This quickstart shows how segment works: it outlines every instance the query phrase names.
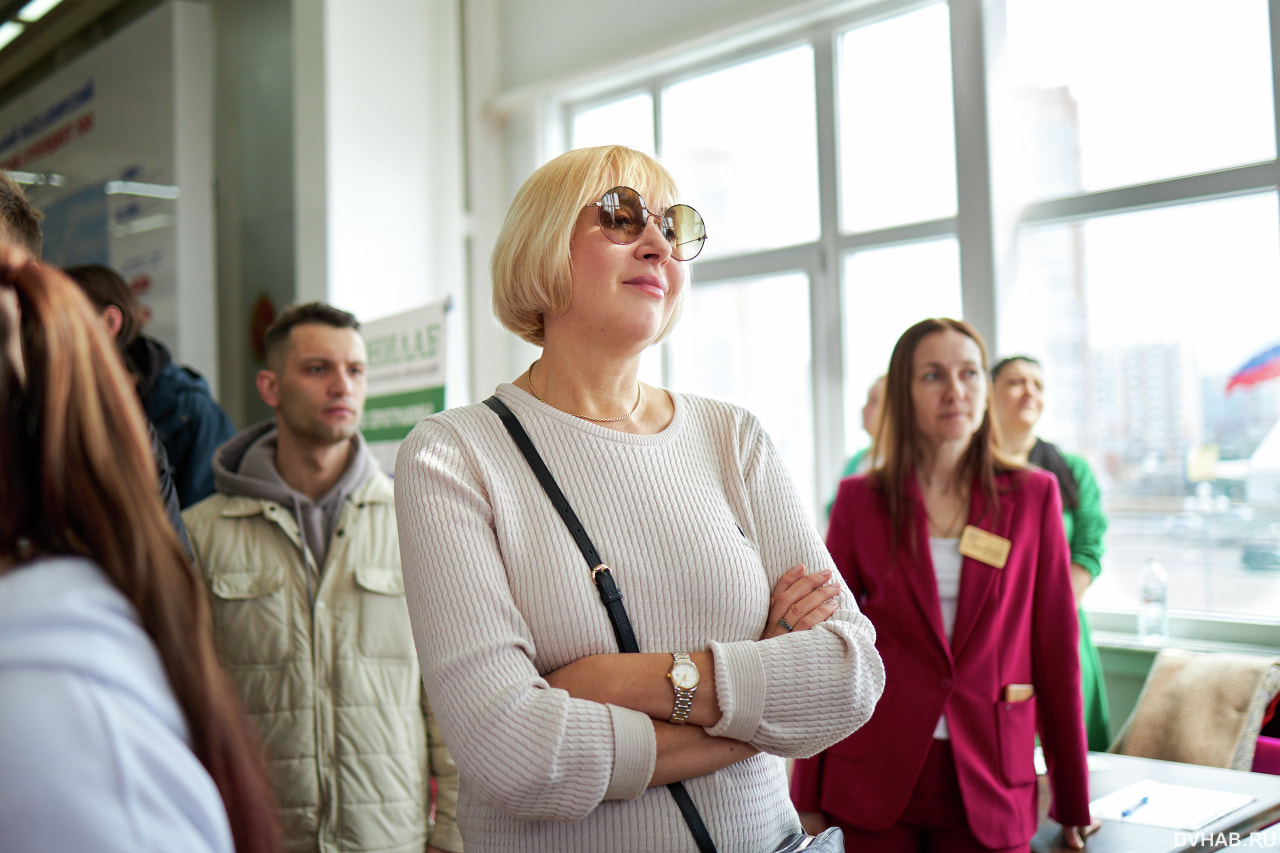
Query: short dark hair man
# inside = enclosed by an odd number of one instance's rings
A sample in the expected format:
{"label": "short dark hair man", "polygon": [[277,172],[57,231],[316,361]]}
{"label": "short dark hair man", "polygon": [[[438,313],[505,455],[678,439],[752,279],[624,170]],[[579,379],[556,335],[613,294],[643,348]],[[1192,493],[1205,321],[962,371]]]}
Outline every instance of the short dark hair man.
{"label": "short dark hair man", "polygon": [[[257,389],[276,417],[245,430],[220,448],[214,459],[217,492],[184,513],[199,569],[211,592],[217,645],[265,742],[288,849],[300,851],[455,851],[463,849],[456,822],[457,775],[423,690],[405,599],[392,487],[357,431],[366,395],[364,342],[354,316],[319,302],[287,309],[266,331],[266,366],[257,376]],[[430,780],[437,782],[436,821],[430,821]]]}
{"label": "short dark hair man", "polygon": [[185,509],[214,492],[212,461],[216,449],[236,434],[234,424],[215,399],[205,378],[191,368],[177,364],[165,344],[142,333],[144,322],[143,307],[129,286],[114,269],[98,264],[67,267],[65,272],[76,281],[103,315],[136,379],[144,409],[163,442],[171,466],[180,506]]}

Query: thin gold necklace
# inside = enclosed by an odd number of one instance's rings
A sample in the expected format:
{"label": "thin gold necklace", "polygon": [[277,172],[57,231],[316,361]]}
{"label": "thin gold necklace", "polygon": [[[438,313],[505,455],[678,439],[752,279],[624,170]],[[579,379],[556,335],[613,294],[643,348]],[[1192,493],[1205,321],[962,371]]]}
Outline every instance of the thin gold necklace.
{"label": "thin gold necklace", "polygon": [[955,531],[956,525],[962,520],[962,516],[968,508],[967,502],[959,508],[945,528],[939,526],[933,516],[926,510],[926,515],[930,523],[937,532],[939,538],[956,538],[962,531]]}
{"label": "thin gold necklace", "polygon": [[952,516],[946,527],[941,527],[925,505],[926,515],[929,523],[938,534],[938,538],[955,538],[960,532],[954,532],[957,525],[964,519],[969,507],[968,496],[963,496],[960,505]]}
{"label": "thin gold necklace", "polygon": [[[613,423],[630,419],[638,410],[644,397],[641,383],[637,379],[637,395],[634,405],[628,413],[620,417],[606,418],[600,418],[565,411],[575,417],[597,423]],[[540,396],[533,385],[532,374],[533,367],[540,362],[536,361],[530,365],[527,374],[527,379],[531,393],[539,401],[547,405],[552,405]]]}

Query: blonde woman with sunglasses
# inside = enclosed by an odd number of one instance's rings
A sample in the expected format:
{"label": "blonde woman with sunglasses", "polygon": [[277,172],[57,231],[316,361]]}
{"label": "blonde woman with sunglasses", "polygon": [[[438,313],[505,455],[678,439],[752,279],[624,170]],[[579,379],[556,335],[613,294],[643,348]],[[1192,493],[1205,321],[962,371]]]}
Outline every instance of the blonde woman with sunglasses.
{"label": "blonde woman with sunglasses", "polygon": [[646,385],[637,380],[641,355],[669,332],[706,233],[699,213],[681,203],[669,173],[644,153],[614,146],[571,151],[538,169],[516,194],[492,258],[495,313],[508,329],[542,349],[541,357],[494,395],[519,421],[616,582],[641,652],[624,654],[580,548],[498,415],[483,403],[448,411],[421,421],[400,449],[395,483],[406,590],[426,687],[460,771],[459,821],[467,851],[703,851],[665,784],[681,781],[719,851],[772,851],[801,828],[788,797],[784,757],[809,755],[844,737],[869,719],[884,680],[873,630],[845,589],[769,438],[751,414],[731,405]]}

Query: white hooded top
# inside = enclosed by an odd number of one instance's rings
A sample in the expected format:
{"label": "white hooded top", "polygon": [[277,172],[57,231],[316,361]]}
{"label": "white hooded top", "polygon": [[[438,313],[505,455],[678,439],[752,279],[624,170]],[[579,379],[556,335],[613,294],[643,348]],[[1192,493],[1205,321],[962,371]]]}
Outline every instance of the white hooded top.
{"label": "white hooded top", "polygon": [[8,853],[59,851],[172,851],[233,853],[233,842],[223,802],[211,777],[190,749],[187,726],[170,687],[154,644],[140,625],[134,608],[91,561],[76,557],[54,557],[21,565],[0,576],[0,846]]}

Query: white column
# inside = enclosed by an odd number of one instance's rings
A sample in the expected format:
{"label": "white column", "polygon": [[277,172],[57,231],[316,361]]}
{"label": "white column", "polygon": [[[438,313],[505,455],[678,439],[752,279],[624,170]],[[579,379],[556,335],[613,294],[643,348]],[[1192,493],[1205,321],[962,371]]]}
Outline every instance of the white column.
{"label": "white column", "polygon": [[299,300],[321,299],[353,312],[365,321],[450,296],[459,304],[465,287],[460,25],[457,4],[416,0],[294,0],[295,100],[296,293]]}
{"label": "white column", "polygon": [[993,166],[990,155],[991,117],[999,108],[992,103],[993,91],[998,99],[1002,86],[996,78],[1000,70],[991,57],[1003,57],[1004,29],[1003,0],[951,0],[951,39],[956,135],[956,156],[958,203],[957,232],[960,248],[964,316],[984,338],[989,352],[998,352],[996,312],[997,281],[1011,249],[1012,222],[994,194]]}
{"label": "white column", "polygon": [[502,0],[464,0],[467,92],[466,115],[470,167],[468,191],[472,238],[470,243],[471,287],[470,341],[471,387],[473,399],[484,399],[498,383],[511,380],[537,356],[537,350],[500,326],[492,312],[492,288],[489,266],[494,241],[517,189],[540,163],[543,154],[538,145],[542,126],[533,108],[501,109],[495,103],[503,89],[503,41]]}
{"label": "white column", "polygon": [[194,365],[204,374],[213,390],[219,387],[218,344],[210,318],[216,316],[214,216],[213,89],[210,82],[214,65],[212,16],[207,5],[175,1],[172,5],[173,48],[174,182],[181,190],[180,204],[181,215],[175,218],[174,262],[180,297],[175,302],[177,337],[174,355],[180,363]]}

